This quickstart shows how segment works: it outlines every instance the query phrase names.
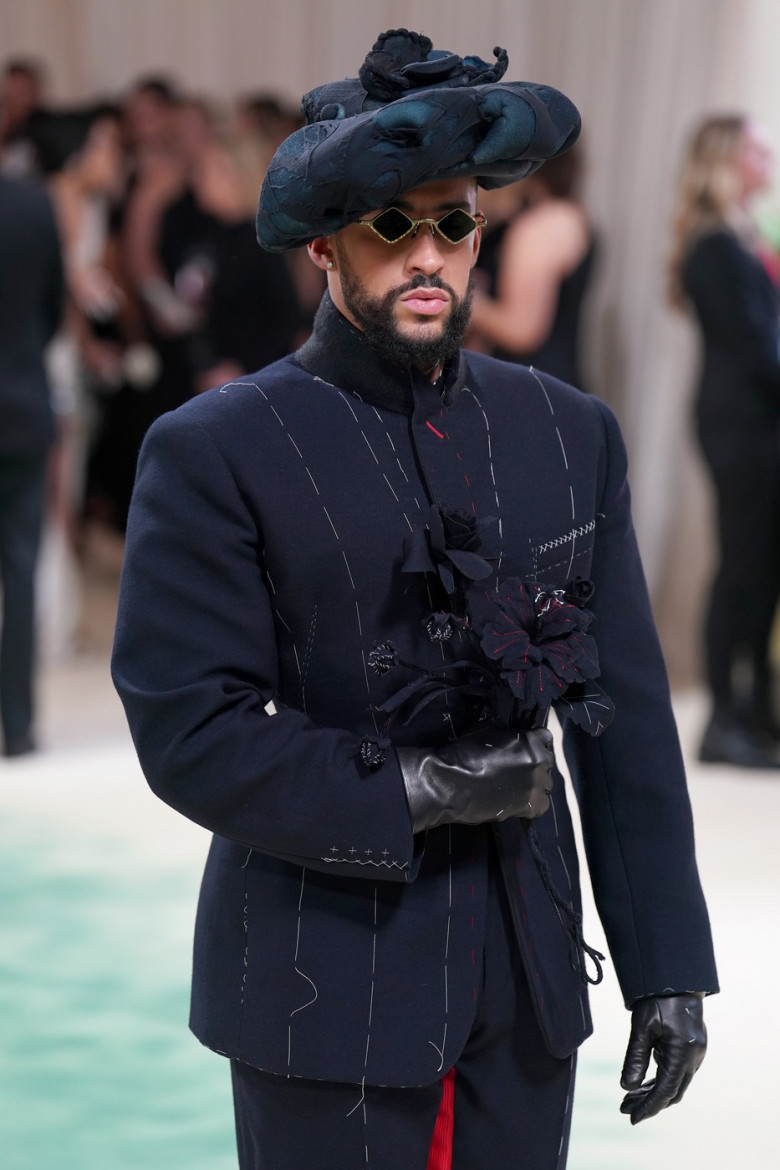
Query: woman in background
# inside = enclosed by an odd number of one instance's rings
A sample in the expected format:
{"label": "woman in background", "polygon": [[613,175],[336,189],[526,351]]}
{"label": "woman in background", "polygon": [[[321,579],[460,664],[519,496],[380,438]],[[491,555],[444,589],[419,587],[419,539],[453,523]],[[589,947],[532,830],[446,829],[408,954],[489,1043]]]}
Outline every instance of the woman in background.
{"label": "woman in background", "polygon": [[772,154],[764,129],[750,118],[738,114],[706,118],[693,134],[684,163],[679,190],[669,274],[671,302],[678,308],[692,306],[701,331],[702,356],[695,401],[697,436],[714,487],[717,515],[718,564],[709,599],[705,628],[705,666],[713,708],[700,748],[700,760],[749,767],[778,767],[780,733],[774,707],[770,638],[780,587],[780,374],[777,290],[771,276],[777,258],[762,240],[750,215],[751,201],[770,185]]}
{"label": "woman in background", "polygon": [[580,316],[584,297],[593,273],[595,248],[593,232],[578,196],[583,154],[577,146],[545,163],[532,176],[508,187],[480,193],[480,202],[489,223],[483,237],[477,268],[485,284],[477,277],[471,323],[478,336],[468,341],[497,357],[535,367],[582,389],[583,385],[579,359]]}

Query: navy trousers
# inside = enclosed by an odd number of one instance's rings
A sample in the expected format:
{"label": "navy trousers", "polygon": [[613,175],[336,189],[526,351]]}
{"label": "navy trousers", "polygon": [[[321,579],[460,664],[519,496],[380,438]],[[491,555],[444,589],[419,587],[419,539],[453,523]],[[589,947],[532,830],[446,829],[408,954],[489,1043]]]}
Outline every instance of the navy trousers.
{"label": "navy trousers", "polygon": [[48,452],[20,456],[0,455],[0,580],[2,584],[2,633],[0,643],[0,710],[6,750],[12,750],[30,737],[33,715],[33,679],[35,644],[35,615],[34,584],[44,511]]}
{"label": "navy trousers", "polygon": [[[535,1018],[496,861],[492,859],[481,992],[469,1041],[455,1068],[452,1170],[476,1170],[487,1166],[508,1170],[563,1170],[567,1157],[576,1057],[557,1061],[545,1048]],[[405,1170],[426,1170],[434,1129],[442,1098],[442,1082],[415,1088],[387,1088],[284,1078],[232,1061],[232,1074],[240,1170]]]}

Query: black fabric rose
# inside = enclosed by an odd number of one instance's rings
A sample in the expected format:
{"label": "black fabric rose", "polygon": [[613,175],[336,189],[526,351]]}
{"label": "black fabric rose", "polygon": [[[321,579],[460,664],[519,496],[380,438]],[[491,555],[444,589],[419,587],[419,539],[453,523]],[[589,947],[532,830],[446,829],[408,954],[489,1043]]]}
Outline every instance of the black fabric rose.
{"label": "black fabric rose", "polygon": [[490,563],[476,551],[481,545],[481,526],[472,515],[462,510],[433,505],[430,510],[428,522],[424,529],[417,529],[406,539],[403,569],[404,573],[436,573],[448,595],[455,594],[462,578],[466,583],[485,579],[493,572]]}

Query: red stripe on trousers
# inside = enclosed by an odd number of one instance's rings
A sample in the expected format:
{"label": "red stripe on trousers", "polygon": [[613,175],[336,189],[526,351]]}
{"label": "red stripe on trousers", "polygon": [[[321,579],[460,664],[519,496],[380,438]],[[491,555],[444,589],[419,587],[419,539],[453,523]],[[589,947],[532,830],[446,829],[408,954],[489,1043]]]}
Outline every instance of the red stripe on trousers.
{"label": "red stripe on trousers", "polygon": [[453,1068],[445,1076],[442,1081],[442,1098],[436,1121],[427,1164],[427,1170],[451,1170],[452,1160],[452,1149],[454,1122],[454,1091],[455,1069]]}

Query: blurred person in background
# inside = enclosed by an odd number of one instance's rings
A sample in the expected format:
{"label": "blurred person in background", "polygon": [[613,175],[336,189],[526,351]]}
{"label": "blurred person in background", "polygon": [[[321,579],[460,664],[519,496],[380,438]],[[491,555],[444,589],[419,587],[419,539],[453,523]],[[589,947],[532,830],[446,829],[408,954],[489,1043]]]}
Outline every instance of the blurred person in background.
{"label": "blurred person in background", "polygon": [[77,561],[83,550],[85,510],[94,491],[92,467],[95,450],[103,433],[111,401],[123,383],[129,355],[124,320],[128,304],[111,220],[125,179],[118,108],[107,102],[48,114],[37,124],[34,137],[41,173],[47,181],[59,223],[67,292],[64,321],[46,356],[57,424],[57,438],[51,462],[50,494],[44,547],[45,627],[42,632],[47,651],[71,652],[80,636],[81,601]]}
{"label": "blurred person in background", "polygon": [[714,487],[717,523],[717,566],[708,602],[704,635],[706,678],[713,708],[698,751],[701,761],[757,768],[778,768],[780,732],[775,705],[771,635],[780,589],[780,359],[778,355],[778,295],[770,273],[776,271],[776,258],[751,218],[752,202],[770,186],[774,155],[765,129],[751,118],[739,113],[704,118],[690,139],[680,181],[669,270],[669,296],[674,307],[693,309],[700,331],[702,354],[695,398],[695,419],[699,444]]}
{"label": "blurred person in background", "polygon": [[5,756],[18,757],[35,750],[34,703],[34,672],[36,648],[35,576],[45,505],[48,460],[55,430],[44,363],[44,350],[59,326],[64,288],[60,247],[54,212],[45,189],[34,180],[0,177],[0,583],[2,587],[2,633],[0,637],[0,712]]}
{"label": "blurred person in background", "polygon": [[198,311],[198,324],[190,336],[185,352],[195,393],[263,367],[290,352],[302,340],[303,320],[292,278],[283,256],[268,253],[256,247],[254,220],[258,193],[269,157],[255,136],[234,136],[215,141],[201,159],[185,196],[165,212],[162,225],[161,258],[171,274],[172,284],[183,293],[189,290],[188,302]]}
{"label": "blurred person in background", "polygon": [[512,186],[485,193],[483,208],[488,219],[476,271],[476,285],[471,324],[474,335],[468,342],[486,350],[494,356],[537,368],[583,390],[584,386],[580,365],[580,330],[582,305],[593,273],[595,253],[594,234],[579,196],[582,167],[582,149],[579,143],[572,150],[545,163],[535,174]]}
{"label": "blurred person in background", "polygon": [[[236,105],[236,116],[240,134],[246,133],[259,136],[259,140],[269,149],[269,158],[287,136],[303,125],[303,114],[275,93],[262,92],[240,98]],[[285,253],[284,260],[291,274],[295,287],[302,323],[301,343],[310,334],[315,314],[325,288],[324,274],[311,264],[305,248],[296,248]]]}
{"label": "blurred person in background", "polygon": [[3,71],[0,93],[0,171],[9,175],[32,176],[38,173],[38,160],[35,146],[34,133],[37,122],[44,112],[45,71],[39,63],[25,59],[14,59],[7,62]]}
{"label": "blurred person in background", "polygon": [[55,405],[63,427],[78,432],[77,443],[88,446],[80,452],[86,464],[81,473],[71,469],[71,477],[78,479],[77,497],[89,499],[97,489],[92,482],[92,462],[116,406],[115,402],[139,358],[132,345],[140,343],[140,327],[123,266],[114,219],[127,172],[122,144],[120,109],[106,102],[92,106],[49,114],[36,133],[37,148],[58,216],[62,239],[68,298],[64,325],[52,348],[50,359]]}
{"label": "blurred person in background", "polygon": [[283,142],[267,170],[257,214],[257,239],[271,253],[303,246],[328,283],[310,339],[294,355],[195,398],[156,422],[144,442],[129,521],[112,667],[145,775],[157,795],[213,833],[197,918],[191,1025],[202,1042],[231,1059],[240,1165],[247,1170],[331,1170],[490,1167],[561,1170],[566,1162],[577,1049],[591,1031],[586,985],[600,979],[599,956],[582,938],[577,846],[545,719],[557,704],[596,896],[631,1020],[620,1107],[635,1125],[681,1099],[704,1056],[703,996],[717,987],[707,913],[696,869],[690,806],[668,687],[631,522],[625,451],[615,417],[605,404],[547,375],[462,349],[482,224],[478,190],[519,179],[574,142],[581,121],[571,102],[550,87],[502,81],[508,53],[495,48],[493,62],[436,51],[427,37],[401,29],[381,34],[356,77],[320,86],[304,97],[308,123]]}

